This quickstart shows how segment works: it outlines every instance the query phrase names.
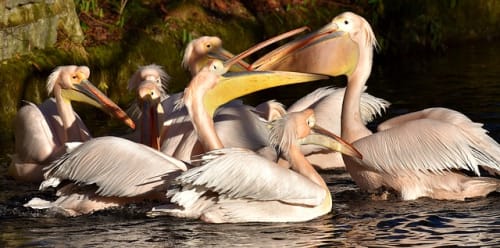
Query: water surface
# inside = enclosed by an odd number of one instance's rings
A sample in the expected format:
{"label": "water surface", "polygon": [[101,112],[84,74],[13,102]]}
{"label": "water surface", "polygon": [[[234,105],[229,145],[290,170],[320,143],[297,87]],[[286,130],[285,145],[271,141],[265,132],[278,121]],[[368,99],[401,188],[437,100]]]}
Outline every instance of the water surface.
{"label": "water surface", "polygon": [[[19,185],[4,176],[0,177],[1,192],[0,197],[0,246],[73,247],[132,247],[213,246],[219,247],[242,246],[277,247],[356,246],[378,247],[391,246],[482,246],[497,246],[500,241],[500,194],[493,194],[486,198],[468,200],[464,202],[423,199],[412,201],[403,201],[392,199],[386,201],[374,200],[370,195],[360,192],[348,175],[341,171],[321,172],[333,194],[334,204],[332,213],[312,221],[301,223],[258,224],[254,223],[238,224],[206,224],[196,220],[188,220],[166,217],[153,219],[145,217],[146,206],[131,206],[127,208],[100,212],[93,215],[70,218],[49,215],[42,211],[30,211],[21,206],[33,196],[41,194],[36,191],[37,185]],[[391,108],[378,122],[392,116],[429,107],[443,106],[461,111],[474,121],[481,122],[495,140],[500,141],[500,57],[500,45],[492,42],[451,48],[445,54],[429,54],[419,58],[395,58],[382,61],[376,57],[373,72],[368,84],[368,92],[393,102]],[[275,98],[288,104],[299,97],[315,89],[319,84],[282,88],[253,95],[246,100],[257,102]],[[7,153],[12,152],[12,144],[4,145],[0,160],[0,172],[4,175],[8,162]],[[320,84],[325,85],[334,83],[339,87],[344,86],[342,79]]]}

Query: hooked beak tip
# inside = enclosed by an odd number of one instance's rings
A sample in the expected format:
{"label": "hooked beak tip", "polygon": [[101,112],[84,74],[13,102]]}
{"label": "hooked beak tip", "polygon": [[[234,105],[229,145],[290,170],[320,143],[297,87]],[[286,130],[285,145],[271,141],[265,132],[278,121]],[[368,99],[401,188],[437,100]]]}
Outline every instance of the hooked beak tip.
{"label": "hooked beak tip", "polygon": [[129,118],[128,117],[125,121],[125,124],[131,128],[135,130],[136,126],[134,122],[134,121]]}

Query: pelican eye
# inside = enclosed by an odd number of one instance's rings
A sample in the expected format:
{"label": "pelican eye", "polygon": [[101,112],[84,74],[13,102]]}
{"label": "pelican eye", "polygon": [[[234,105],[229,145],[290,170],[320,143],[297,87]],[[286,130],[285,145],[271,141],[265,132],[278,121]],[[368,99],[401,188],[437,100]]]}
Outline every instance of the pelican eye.
{"label": "pelican eye", "polygon": [[347,25],[349,24],[349,21],[348,20],[344,20],[344,24]]}
{"label": "pelican eye", "polygon": [[151,96],[153,96],[155,95],[154,91],[151,91],[150,95],[151,93]]}
{"label": "pelican eye", "polygon": [[312,117],[307,118],[307,125],[310,127],[314,127],[315,125],[315,120],[314,116],[310,116]]}
{"label": "pelican eye", "polygon": [[211,44],[207,44],[206,46],[207,48],[211,48]]}
{"label": "pelican eye", "polygon": [[223,63],[219,60],[213,60],[209,66],[209,71],[213,72],[219,75],[223,74],[224,72],[224,67]]}

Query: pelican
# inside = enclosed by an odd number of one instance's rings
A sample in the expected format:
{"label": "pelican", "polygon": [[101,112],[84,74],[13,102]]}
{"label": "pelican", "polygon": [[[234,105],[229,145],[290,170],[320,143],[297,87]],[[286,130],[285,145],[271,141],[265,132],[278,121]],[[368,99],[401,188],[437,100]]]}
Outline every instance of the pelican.
{"label": "pelican", "polygon": [[[315,72],[333,76],[347,75],[347,86],[342,104],[341,125],[341,137],[352,144],[363,154],[363,160],[343,156],[346,169],[360,188],[371,191],[386,187],[397,192],[403,200],[412,200],[421,197],[450,200],[463,200],[467,198],[480,197],[499,189],[500,179],[485,176],[489,173],[498,176],[500,169],[500,145],[485,133],[481,123],[475,123],[459,112],[444,108],[431,108],[397,117],[381,124],[378,132],[373,134],[364,124],[360,117],[360,98],[370,74],[372,65],[373,49],[377,43],[369,23],[363,18],[351,12],[346,12],[334,18],[330,24],[307,36],[307,42],[299,40],[290,46],[296,47],[296,52],[266,65],[265,68],[280,69],[283,65],[287,68],[296,66],[299,71]],[[333,62],[327,66],[315,65],[307,65],[301,62],[311,58]]]}
{"label": "pelican", "polygon": [[[139,123],[140,127],[133,132],[123,136],[124,138],[150,146],[159,150],[161,142],[161,135],[163,128],[163,124],[165,117],[164,109],[161,103],[166,100],[169,96],[166,92],[166,90],[170,77],[159,65],[151,64],[150,65],[142,66],[132,75],[128,82],[128,88],[129,92],[135,91],[136,99],[127,111],[136,121],[141,120]],[[148,115],[146,118],[142,118],[143,114]],[[151,139],[147,141],[144,139]]]}
{"label": "pelican", "polygon": [[285,155],[292,165],[291,170],[282,167],[258,155],[252,151],[240,148],[224,148],[215,130],[210,108],[210,103],[214,89],[219,86],[217,75],[207,70],[203,70],[194,77],[185,91],[184,101],[203,146],[210,152],[201,157],[202,165],[188,170],[175,179],[177,187],[169,190],[167,194],[173,204],[166,205],[153,208],[149,215],[156,216],[163,214],[187,218],[198,218],[206,222],[217,223],[240,222],[294,222],[310,220],[330,212],[332,205],[331,195],[326,184],[321,177],[300,153],[299,144],[304,143],[320,144],[328,148],[361,158],[358,152],[338,138],[334,139],[312,133],[311,129],[316,128],[313,110],[287,114],[285,118],[275,121],[271,133],[272,141]]}
{"label": "pelican", "polygon": [[[50,209],[66,216],[75,216],[92,213],[99,210],[141,202],[147,199],[165,201],[165,192],[171,179],[188,168],[184,162],[166,155],[159,151],[159,140],[160,130],[158,119],[158,115],[161,110],[162,86],[154,75],[159,66],[150,66],[138,73],[134,74],[141,82],[131,81],[129,88],[136,90],[138,103],[141,110],[139,133],[141,144],[122,138],[109,136],[92,139],[80,145],[67,153],[46,168],[44,175],[46,179],[40,186],[41,191],[51,187],[61,187],[57,190],[58,199],[52,202],[34,198],[23,206],[39,209]],[[157,74],[160,78],[165,78],[166,74]],[[65,181],[71,182],[63,185]]]}
{"label": "pelican", "polygon": [[16,153],[12,157],[12,162],[9,168],[9,174],[18,180],[37,182],[42,181],[42,168],[65,152],[64,147],[64,142],[85,141],[91,138],[88,130],[78,115],[74,112],[70,101],[81,101],[97,107],[124,121],[130,128],[135,128],[134,122],[114,103],[88,81],[90,71],[88,67],[71,65],[57,67],[50,75],[47,81],[47,90],[49,94],[53,94],[55,98],[49,98],[38,106],[29,102],[18,111],[15,120],[15,147]]}

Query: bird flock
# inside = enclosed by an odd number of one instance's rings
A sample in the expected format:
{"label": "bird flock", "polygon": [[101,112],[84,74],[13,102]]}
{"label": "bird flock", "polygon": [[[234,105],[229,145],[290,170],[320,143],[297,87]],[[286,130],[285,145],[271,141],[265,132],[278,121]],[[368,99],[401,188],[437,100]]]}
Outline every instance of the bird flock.
{"label": "bird flock", "polygon": [[[389,102],[366,93],[366,83],[371,73],[373,53],[377,43],[373,30],[364,18],[351,12],[344,12],[320,29],[301,36],[271,51],[251,64],[242,59],[274,42],[304,32],[307,28],[299,28],[258,44],[237,56],[224,49],[220,38],[211,36],[200,37],[190,42],[185,50],[182,66],[192,74],[192,80],[182,93],[167,94],[168,74],[158,65],[141,66],[130,78],[128,88],[137,98],[126,113],[89,82],[90,69],[85,66],[58,66],[47,79],[47,89],[51,97],[39,105],[28,103],[19,110],[16,117],[15,150],[8,174],[19,181],[40,182],[40,191],[53,187],[57,189],[55,202],[33,197],[25,206],[60,213],[66,216],[76,216],[114,207],[151,200],[159,203],[146,214],[151,217],[164,215],[197,219],[212,223],[259,222],[292,222],[307,221],[329,213],[333,204],[330,191],[317,169],[345,168],[360,190],[371,192],[390,190],[403,200],[412,200],[423,197],[445,200],[460,200],[485,196],[500,189],[500,146],[479,123],[475,123],[459,112],[445,108],[430,108],[396,117],[381,123],[374,134],[365,125],[384,112]],[[347,86],[343,88],[320,87],[287,107],[271,99],[256,106],[246,105],[237,98],[260,90],[278,86],[318,81],[341,75],[347,76]],[[72,101],[83,102],[97,107],[122,121],[133,130],[121,137],[108,136],[93,138],[81,119],[71,106]]]}

